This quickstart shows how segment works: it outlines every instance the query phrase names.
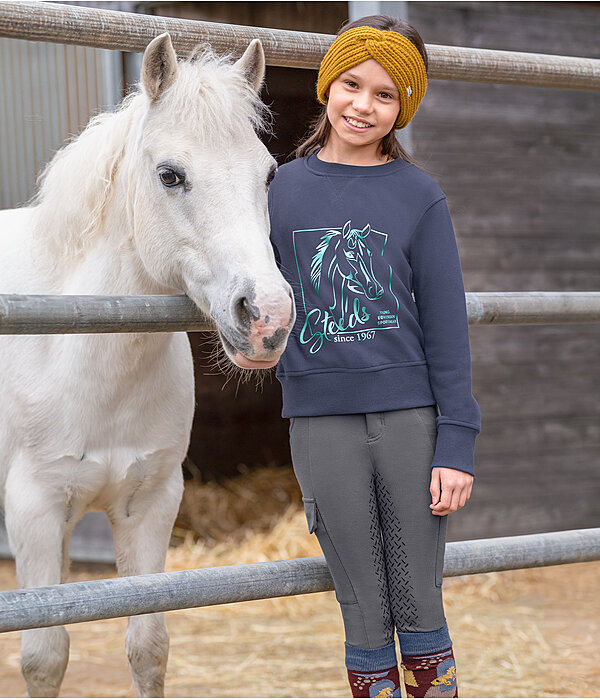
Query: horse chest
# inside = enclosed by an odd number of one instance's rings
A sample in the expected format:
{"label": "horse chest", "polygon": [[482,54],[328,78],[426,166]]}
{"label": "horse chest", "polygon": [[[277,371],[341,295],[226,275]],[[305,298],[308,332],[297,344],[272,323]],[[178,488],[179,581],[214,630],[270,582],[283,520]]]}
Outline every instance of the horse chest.
{"label": "horse chest", "polygon": [[177,334],[160,342],[135,344],[122,338],[82,337],[58,338],[50,346],[48,337],[38,344],[31,338],[27,344],[17,344],[7,356],[10,360],[20,356],[21,365],[5,376],[5,396],[11,396],[12,410],[0,414],[15,447],[23,449],[30,465],[46,466],[73,463],[75,467],[68,469],[70,479],[82,480],[87,472],[112,473],[111,480],[119,479],[131,464],[156,450],[169,449],[180,455],[189,440],[194,407],[193,370],[190,347],[185,334]]}

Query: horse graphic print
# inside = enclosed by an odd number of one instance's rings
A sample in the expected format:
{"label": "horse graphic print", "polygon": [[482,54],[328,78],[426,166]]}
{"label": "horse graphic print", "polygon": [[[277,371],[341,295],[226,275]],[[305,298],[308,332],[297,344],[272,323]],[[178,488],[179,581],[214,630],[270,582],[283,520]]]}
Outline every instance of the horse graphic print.
{"label": "horse graphic print", "polygon": [[392,268],[386,261],[384,255],[388,235],[373,229],[368,223],[362,228],[353,228],[350,219],[341,227],[298,230],[293,231],[293,246],[299,276],[305,319],[300,334],[300,343],[308,346],[310,353],[317,353],[325,343],[356,342],[372,340],[378,331],[399,327],[398,316],[399,302],[392,289]]}

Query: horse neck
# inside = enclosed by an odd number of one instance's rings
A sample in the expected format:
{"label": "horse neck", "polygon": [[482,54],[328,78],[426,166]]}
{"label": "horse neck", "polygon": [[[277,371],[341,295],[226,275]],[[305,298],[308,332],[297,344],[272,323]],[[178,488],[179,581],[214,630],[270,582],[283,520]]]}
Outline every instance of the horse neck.
{"label": "horse neck", "polygon": [[[129,160],[135,152],[136,135],[143,122],[144,108],[143,95],[132,97],[124,108],[114,113],[98,115],[74,142],[59,152],[48,168],[34,212],[32,235],[32,269],[46,293],[69,294],[142,294],[160,291],[145,272],[134,244],[131,220],[127,208]],[[66,194],[65,190],[74,180],[78,186]]]}
{"label": "horse neck", "polygon": [[89,293],[100,294],[145,294],[164,293],[160,286],[152,280],[146,272],[134,243],[133,228],[127,209],[126,192],[118,178],[93,245],[85,253],[79,265],[76,275],[81,281],[86,280],[90,287]]}
{"label": "horse neck", "polygon": [[[147,275],[134,243],[133,228],[127,210],[126,178],[124,174],[116,177],[101,221],[93,238],[77,256],[66,256],[62,261],[49,251],[48,260],[36,267],[42,270],[44,293],[84,295],[129,295],[165,293],[174,290],[164,290]],[[143,372],[143,367],[169,346],[170,334],[164,333],[111,334],[92,334],[79,336],[77,344],[67,343],[74,372],[86,373],[86,368],[93,368],[94,374],[105,378],[108,387],[116,375],[124,381],[134,373]]]}
{"label": "horse neck", "polygon": [[[154,281],[146,271],[135,246],[132,223],[127,208],[127,189],[125,173],[119,173],[115,178],[99,221],[92,237],[83,243],[77,252],[73,253],[68,249],[63,253],[58,249],[47,248],[47,259],[43,260],[41,254],[39,264],[46,282],[48,293],[62,294],[109,295],[157,294],[170,292]],[[46,218],[48,229],[52,229],[52,220],[47,222],[48,211],[42,210],[37,214]],[[42,245],[39,237],[35,244]]]}

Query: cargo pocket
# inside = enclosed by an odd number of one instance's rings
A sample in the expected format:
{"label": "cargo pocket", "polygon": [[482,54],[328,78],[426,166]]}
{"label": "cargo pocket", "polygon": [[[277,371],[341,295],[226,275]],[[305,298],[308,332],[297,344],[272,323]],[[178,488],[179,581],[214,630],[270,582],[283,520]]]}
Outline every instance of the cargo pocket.
{"label": "cargo pocket", "polygon": [[314,498],[303,498],[305,513],[308,525],[309,533],[315,532],[316,528],[316,503]]}
{"label": "cargo pocket", "polygon": [[303,498],[309,533],[315,533],[318,539],[333,581],[336,599],[341,605],[356,604],[357,599],[349,577],[320,515],[315,498]]}
{"label": "cargo pocket", "polygon": [[438,518],[438,529],[436,553],[435,564],[435,583],[436,587],[441,587],[443,583],[443,575],[446,539],[447,519],[448,515],[442,516],[433,516]]}

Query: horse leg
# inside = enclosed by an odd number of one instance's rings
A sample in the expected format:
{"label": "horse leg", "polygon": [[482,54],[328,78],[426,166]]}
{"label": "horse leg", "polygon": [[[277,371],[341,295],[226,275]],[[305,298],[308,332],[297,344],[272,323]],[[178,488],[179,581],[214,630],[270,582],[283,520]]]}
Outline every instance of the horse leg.
{"label": "horse leg", "polygon": [[[179,464],[160,483],[151,477],[117,508],[112,507],[108,515],[112,523],[118,574],[124,576],[163,572],[172,528],[177,514],[183,491],[183,480],[181,468]],[[169,636],[163,612],[129,617],[126,639],[126,649],[134,684],[140,697],[164,697],[164,685],[169,645]]]}
{"label": "horse leg", "polygon": [[69,576],[71,563],[70,552],[70,544],[73,524],[70,528],[63,533],[62,550],[61,573],[61,583],[66,582]]}
{"label": "horse leg", "polygon": [[[10,471],[6,484],[5,517],[9,543],[15,559],[18,580],[21,588],[38,587],[61,583],[61,572],[64,522],[65,518],[64,503],[59,503],[54,493],[45,493],[36,480],[15,468]],[[63,625],[54,627],[24,630],[21,637],[21,669],[26,682],[28,697],[57,697],[67,665],[69,653],[69,636]]]}

